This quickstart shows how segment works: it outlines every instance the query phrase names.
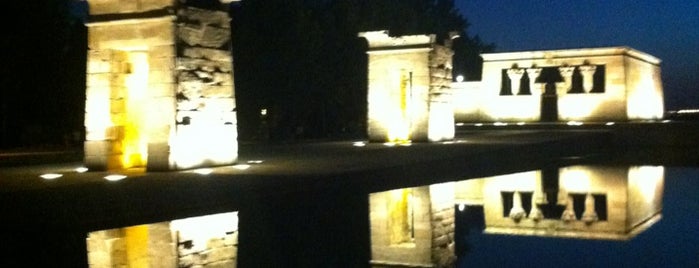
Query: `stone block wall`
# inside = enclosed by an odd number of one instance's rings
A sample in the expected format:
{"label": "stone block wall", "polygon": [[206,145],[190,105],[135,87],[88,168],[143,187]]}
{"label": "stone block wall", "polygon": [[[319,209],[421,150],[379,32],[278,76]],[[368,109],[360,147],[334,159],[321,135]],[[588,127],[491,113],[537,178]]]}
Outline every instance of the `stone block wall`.
{"label": "stone block wall", "polygon": [[[456,116],[462,122],[493,122],[500,121],[511,122],[554,121],[548,118],[552,116],[559,121],[616,121],[658,119],[662,118],[664,109],[662,84],[660,76],[660,60],[652,56],[628,47],[598,48],[496,53],[483,54],[484,61],[482,81],[477,85],[470,83],[455,83],[455,87],[459,88],[455,102]],[[571,84],[583,84],[577,91],[572,89]],[[529,88],[529,92],[519,92],[520,87]],[[547,92],[546,83],[552,84],[551,92]],[[548,110],[551,103],[555,110]]]}
{"label": "stone block wall", "polygon": [[[482,178],[482,197],[485,215],[486,233],[545,236],[550,237],[569,237],[590,239],[621,240],[629,239],[652,225],[659,217],[662,206],[663,167],[587,166],[575,166],[560,167],[555,178],[558,189],[543,189],[544,181],[553,177],[544,178],[541,171],[532,171]],[[531,201],[528,208],[524,208],[522,218],[513,218],[512,210],[515,198],[524,198],[525,194]],[[535,206],[539,211],[553,207],[557,206],[559,210],[551,210],[538,217],[533,216]],[[586,217],[585,212],[594,212],[595,217]],[[521,197],[513,196],[514,192],[519,192]],[[511,198],[504,198],[506,192]],[[593,198],[588,201],[586,195]]]}
{"label": "stone block wall", "polygon": [[167,8],[173,4],[173,0],[89,0],[90,4],[90,13],[95,15],[104,14],[134,13],[138,13]]}
{"label": "stone block wall", "polygon": [[186,243],[180,240],[178,247],[178,267],[185,268],[192,268],[196,267],[207,268],[235,268],[237,265],[238,230],[233,232],[228,233],[223,237],[216,237],[210,238],[207,242],[206,247],[200,250],[192,250],[191,248],[187,248]]}
{"label": "stone block wall", "polygon": [[90,169],[97,170],[142,167],[152,171],[192,168],[197,166],[231,164],[237,159],[237,133],[232,62],[230,21],[227,12],[194,8],[171,0],[147,0],[133,1],[111,0],[91,0],[88,27],[87,93],[85,123],[87,132],[85,146],[85,162]]}
{"label": "stone block wall", "polygon": [[[217,165],[233,163],[237,155],[237,127],[231,47],[230,19],[225,11],[208,10],[184,6],[177,10],[176,30],[177,34],[177,60],[175,66],[177,83],[176,96],[176,129],[173,152],[176,168],[188,168],[204,164]],[[194,152],[191,148],[197,148]]]}
{"label": "stone block wall", "polygon": [[[429,188],[425,186],[406,189],[399,189],[385,192],[373,193],[369,195],[370,215],[371,267],[432,267],[432,232],[430,210],[430,195]],[[414,236],[412,240],[400,243],[395,243],[391,241],[396,228],[402,229],[404,226],[395,226],[396,224],[401,225],[402,221],[390,218],[396,216],[390,205],[396,201],[397,196],[395,191],[411,191],[413,206],[413,228]]]}
{"label": "stone block wall", "polygon": [[385,31],[359,33],[360,37],[365,38],[369,44],[368,81],[368,130],[369,140],[378,142],[393,141],[398,142],[440,140],[454,137],[448,130],[453,129],[453,122],[449,123],[449,117],[453,121],[453,116],[447,95],[451,80],[451,49],[435,44],[434,35],[417,35],[392,37]]}
{"label": "stone block wall", "polygon": [[89,267],[94,268],[129,267],[141,267],[164,268],[178,267],[175,249],[168,223],[164,222],[160,223],[90,232],[86,240]]}
{"label": "stone block wall", "polygon": [[431,211],[430,215],[431,221],[432,242],[431,245],[431,256],[434,267],[453,267],[456,261],[455,248],[455,212],[454,208],[455,204],[455,185],[452,181],[451,183],[446,183],[431,185],[429,187],[430,191]]}
{"label": "stone block wall", "polygon": [[452,49],[446,46],[438,45],[433,45],[433,49],[429,55],[429,69],[430,76],[429,99],[428,140],[433,141],[450,140],[454,138],[455,131],[454,124],[454,109],[452,103],[453,96],[451,91],[452,75],[452,61],[453,53]]}

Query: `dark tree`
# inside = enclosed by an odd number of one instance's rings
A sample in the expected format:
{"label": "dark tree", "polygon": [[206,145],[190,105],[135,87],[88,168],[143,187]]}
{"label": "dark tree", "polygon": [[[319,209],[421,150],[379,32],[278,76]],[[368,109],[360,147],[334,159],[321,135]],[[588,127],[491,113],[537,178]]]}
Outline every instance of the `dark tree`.
{"label": "dark tree", "polygon": [[47,0],[45,1],[13,1],[4,14],[12,14],[15,19],[6,28],[8,32],[2,42],[2,49],[6,56],[1,68],[3,89],[0,98],[0,148],[9,148],[41,145],[46,146],[62,145],[73,140],[73,132],[82,130],[84,112],[85,70],[85,59],[86,33],[77,8],[72,8],[73,0]]}
{"label": "dark tree", "polygon": [[[360,138],[365,136],[367,74],[366,41],[357,37],[358,32],[378,30],[388,30],[390,35],[423,34],[436,34],[439,40],[445,40],[451,31],[459,32],[461,37],[454,41],[456,71],[467,74],[468,79],[480,78],[480,53],[494,49],[492,45],[482,43],[478,37],[469,37],[467,33],[468,21],[455,9],[453,0],[273,0],[260,1],[244,0],[233,10],[235,75],[240,135],[241,139],[267,139],[285,141],[301,138]],[[259,112],[266,108],[266,116]]]}

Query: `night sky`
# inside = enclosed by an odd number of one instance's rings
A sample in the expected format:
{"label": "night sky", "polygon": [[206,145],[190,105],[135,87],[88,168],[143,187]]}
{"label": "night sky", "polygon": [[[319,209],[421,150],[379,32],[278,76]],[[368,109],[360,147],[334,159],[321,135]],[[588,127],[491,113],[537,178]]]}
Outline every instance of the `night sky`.
{"label": "night sky", "polygon": [[456,4],[471,25],[467,32],[472,35],[479,35],[484,42],[496,44],[496,52],[618,46],[627,46],[645,52],[661,59],[661,66],[665,95],[666,110],[671,110],[694,107],[699,109],[699,37],[699,2],[682,0],[660,1],[651,0],[579,1],[569,0],[545,1],[472,0],[456,0]]}

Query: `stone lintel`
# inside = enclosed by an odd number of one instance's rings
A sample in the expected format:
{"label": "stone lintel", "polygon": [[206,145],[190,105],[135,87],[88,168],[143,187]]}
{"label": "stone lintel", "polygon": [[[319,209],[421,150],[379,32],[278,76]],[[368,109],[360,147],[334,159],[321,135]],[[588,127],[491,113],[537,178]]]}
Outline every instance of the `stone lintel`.
{"label": "stone lintel", "polygon": [[432,50],[432,48],[431,47],[419,46],[415,46],[413,47],[383,47],[367,51],[367,54],[373,55],[392,54],[418,53],[423,52],[428,52]]}
{"label": "stone lintel", "polygon": [[358,36],[367,40],[370,50],[381,49],[385,49],[407,47],[431,47],[435,42],[435,35],[409,35],[394,37],[389,35],[387,30],[380,31],[360,32]]}
{"label": "stone lintel", "polygon": [[646,53],[624,46],[618,47],[590,48],[573,49],[551,50],[514,52],[494,53],[487,53],[481,54],[485,62],[505,61],[528,60],[559,59],[570,58],[580,58],[604,56],[629,56],[655,65],[659,65],[661,60]]}
{"label": "stone lintel", "polygon": [[375,260],[371,260],[370,263],[373,267],[396,267],[417,268],[432,268],[436,266],[434,264],[424,263],[409,263],[399,262],[389,261]]}
{"label": "stone lintel", "polygon": [[88,27],[96,26],[115,25],[134,24],[138,24],[150,21],[175,21],[177,16],[170,14],[156,17],[134,18],[125,17],[120,19],[113,20],[95,21],[91,21],[86,23],[87,28]]}
{"label": "stone lintel", "polygon": [[142,21],[144,19],[151,19],[156,18],[169,17],[174,18],[174,11],[170,8],[165,8],[161,9],[147,11],[131,13],[123,13],[103,14],[93,15],[89,16],[88,22],[86,24],[88,27],[96,24],[113,23],[133,23]]}

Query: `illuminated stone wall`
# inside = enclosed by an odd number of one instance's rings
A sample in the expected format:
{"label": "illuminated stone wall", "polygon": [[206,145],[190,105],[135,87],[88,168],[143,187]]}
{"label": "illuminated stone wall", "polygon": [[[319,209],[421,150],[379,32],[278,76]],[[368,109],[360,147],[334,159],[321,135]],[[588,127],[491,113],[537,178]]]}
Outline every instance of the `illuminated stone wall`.
{"label": "illuminated stone wall", "polygon": [[161,267],[163,268],[182,267],[177,265],[177,258],[171,232],[168,222],[135,226],[122,228],[98,231],[89,233],[86,242],[88,258],[88,265],[93,268],[120,267],[150,267],[154,268]]}
{"label": "illuminated stone wall", "polygon": [[88,265],[92,268],[109,267],[149,267],[153,268],[190,267],[237,267],[238,239],[238,220],[236,212],[230,212],[175,220],[170,222],[163,222],[90,232],[86,240]]}
{"label": "illuminated stone wall", "polygon": [[386,142],[384,141],[399,142],[453,139],[453,113],[448,95],[451,78],[451,49],[435,43],[435,35],[417,35],[392,37],[385,31],[361,32],[359,36],[365,38],[369,43],[368,60],[368,136],[371,141]]}
{"label": "illuminated stone wall", "polygon": [[[374,193],[369,195],[370,209],[370,223],[371,261],[372,267],[431,267],[432,261],[432,239],[430,191],[429,187],[415,187],[384,192]],[[402,236],[408,238],[396,240],[391,238],[397,233],[403,233]],[[410,192],[409,200],[402,204],[402,200],[406,191]],[[408,202],[412,202],[409,206]]]}
{"label": "illuminated stone wall", "polygon": [[372,267],[452,267],[455,261],[454,250],[455,246],[454,235],[454,188],[453,183],[440,184],[422,187],[408,188],[370,194],[370,221],[371,235]]}
{"label": "illuminated stone wall", "polygon": [[483,54],[483,77],[481,82],[462,82],[453,84],[456,116],[458,122],[492,122],[496,121],[511,122],[554,121],[618,121],[662,118],[664,109],[662,84],[660,74],[660,60],[648,54],[626,47],[496,53]]}
{"label": "illuminated stone wall", "polygon": [[[638,167],[590,166],[571,166],[560,168],[555,176],[549,178],[557,181],[553,184],[545,182],[543,171],[533,171],[483,178],[481,183],[469,185],[476,188],[457,190],[459,200],[482,200],[485,216],[486,232],[490,233],[597,239],[622,240],[628,239],[643,231],[660,219],[664,174],[662,167],[643,166]],[[477,197],[479,191],[483,196]],[[552,190],[551,185],[557,186]]]}
{"label": "illuminated stone wall", "polygon": [[430,190],[431,216],[432,242],[431,254],[434,267],[454,267],[456,259],[455,252],[455,240],[454,236],[455,228],[455,213],[454,209],[455,201],[455,190],[454,183],[443,183],[428,186]]}
{"label": "illuminated stone wall", "polygon": [[237,157],[237,137],[229,20],[225,11],[196,9],[186,6],[186,1],[158,0],[125,1],[115,0],[90,0],[89,4],[87,82],[85,124],[86,128],[85,163],[90,169],[105,170],[136,168],[146,168],[150,170],[167,170],[233,163]]}

